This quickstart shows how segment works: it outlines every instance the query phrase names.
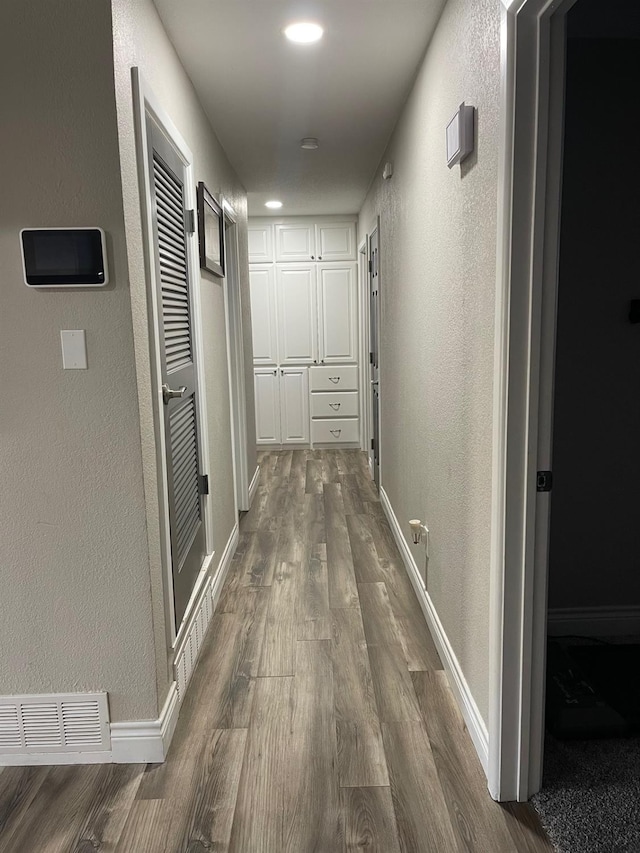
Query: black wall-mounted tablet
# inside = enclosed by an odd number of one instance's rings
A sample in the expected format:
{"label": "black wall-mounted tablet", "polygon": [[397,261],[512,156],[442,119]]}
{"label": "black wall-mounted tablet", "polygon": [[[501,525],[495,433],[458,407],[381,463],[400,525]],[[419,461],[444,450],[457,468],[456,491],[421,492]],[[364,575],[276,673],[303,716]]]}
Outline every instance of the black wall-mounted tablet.
{"label": "black wall-mounted tablet", "polygon": [[100,228],[43,228],[39,229],[21,229],[21,236],[24,279],[27,285],[34,288],[53,287],[101,287],[108,283],[108,278],[104,231]]}

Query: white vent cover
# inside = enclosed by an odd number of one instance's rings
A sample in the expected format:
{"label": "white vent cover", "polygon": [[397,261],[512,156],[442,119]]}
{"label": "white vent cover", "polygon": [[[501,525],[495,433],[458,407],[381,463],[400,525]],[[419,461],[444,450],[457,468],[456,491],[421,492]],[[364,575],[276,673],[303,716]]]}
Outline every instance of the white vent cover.
{"label": "white vent cover", "polygon": [[111,747],[107,693],[91,694],[65,694],[13,696],[0,697],[0,764],[2,754],[84,752],[109,751]]}
{"label": "white vent cover", "polygon": [[194,667],[205,637],[207,629],[213,614],[213,584],[208,581],[203,595],[186,634],[184,641],[176,655],[174,669],[179,701],[183,701]]}

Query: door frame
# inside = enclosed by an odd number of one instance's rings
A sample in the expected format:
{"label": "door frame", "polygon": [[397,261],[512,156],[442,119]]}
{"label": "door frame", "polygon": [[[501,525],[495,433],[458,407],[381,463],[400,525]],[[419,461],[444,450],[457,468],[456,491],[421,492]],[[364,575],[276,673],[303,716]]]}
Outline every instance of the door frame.
{"label": "door frame", "polygon": [[565,17],[575,0],[502,0],[501,43],[501,144],[499,166],[496,310],[494,367],[489,720],[489,792],[499,801],[526,800],[541,788],[544,731],[549,505],[549,495],[536,492],[536,471],[550,468],[551,452],[553,385],[564,109]]}
{"label": "door frame", "polygon": [[[370,315],[371,239],[373,235],[377,233],[378,249],[378,264],[379,262],[381,242],[380,215],[376,215],[367,235],[367,261],[366,292],[367,314],[367,339],[368,345],[365,366],[366,375],[367,399],[370,433],[368,451],[369,466],[372,478],[374,477],[374,459],[371,448],[371,440],[374,436],[373,417],[373,393],[371,381],[371,367],[369,355],[370,349]],[[382,475],[383,471],[381,447],[382,443],[382,395],[380,390],[382,386],[381,353],[382,308],[382,293],[380,285],[381,275],[378,265],[378,305],[377,327],[378,362],[378,486],[381,491],[383,487]]]}
{"label": "door frame", "polygon": [[360,443],[361,449],[369,455],[370,441],[370,420],[368,384],[369,342],[368,267],[368,236],[366,233],[357,247],[358,269],[358,306],[359,328],[359,380],[362,391],[361,396],[361,406]]}
{"label": "door frame", "polygon": [[[160,311],[158,306],[152,212],[153,200],[149,177],[147,119],[153,120],[179,156],[185,167],[185,179],[184,188],[186,209],[197,210],[193,154],[137,67],[132,67],[132,81],[138,174],[141,193],[142,235],[145,260],[150,367],[152,391],[160,531],[160,549],[164,583],[164,599],[168,647],[175,649],[180,642],[190,619],[192,608],[205,581],[214,551],[214,538],[210,496],[203,495],[203,507],[205,542],[205,559],[180,626],[176,631],[170,537],[166,441],[163,412],[160,341],[158,332]],[[205,438],[208,434],[207,412],[202,371],[204,360],[200,287],[197,223],[194,232],[186,234],[196,362],[195,367],[198,404],[198,432],[201,473],[210,473],[208,444]]]}
{"label": "door frame", "polygon": [[225,276],[223,280],[223,289],[227,346],[228,378],[229,383],[232,449],[234,476],[235,513],[237,519],[239,511],[249,511],[249,482],[247,452],[246,390],[242,317],[242,298],[240,286],[238,231],[237,218],[232,206],[226,199],[222,198],[222,205],[225,224]]}

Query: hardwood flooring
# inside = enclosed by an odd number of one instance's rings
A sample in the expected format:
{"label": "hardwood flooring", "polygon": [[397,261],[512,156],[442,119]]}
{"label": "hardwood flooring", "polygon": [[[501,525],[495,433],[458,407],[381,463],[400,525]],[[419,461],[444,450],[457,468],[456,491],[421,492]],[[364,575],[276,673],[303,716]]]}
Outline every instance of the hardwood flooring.
{"label": "hardwood flooring", "polygon": [[110,765],[10,768],[0,771],[0,852],[5,853],[194,853],[210,851],[233,853],[540,853],[552,850],[530,806],[500,806],[490,799],[483,774],[368,473],[365,456],[357,451],[294,451],[260,454],[261,477],[251,510],[242,518],[240,542],[185,700],[167,761],[162,765]]}

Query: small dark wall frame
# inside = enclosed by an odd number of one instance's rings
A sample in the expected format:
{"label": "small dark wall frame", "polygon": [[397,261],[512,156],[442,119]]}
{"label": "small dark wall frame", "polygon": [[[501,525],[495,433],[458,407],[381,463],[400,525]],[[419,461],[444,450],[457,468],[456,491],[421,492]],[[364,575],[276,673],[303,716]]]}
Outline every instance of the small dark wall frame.
{"label": "small dark wall frame", "polygon": [[198,225],[199,241],[200,267],[219,277],[224,277],[225,273],[224,242],[224,224],[222,208],[207,189],[203,182],[198,182],[197,189]]}

